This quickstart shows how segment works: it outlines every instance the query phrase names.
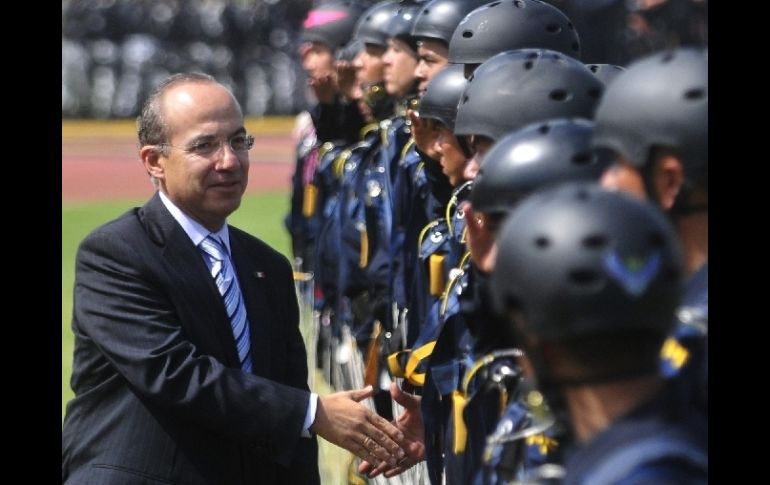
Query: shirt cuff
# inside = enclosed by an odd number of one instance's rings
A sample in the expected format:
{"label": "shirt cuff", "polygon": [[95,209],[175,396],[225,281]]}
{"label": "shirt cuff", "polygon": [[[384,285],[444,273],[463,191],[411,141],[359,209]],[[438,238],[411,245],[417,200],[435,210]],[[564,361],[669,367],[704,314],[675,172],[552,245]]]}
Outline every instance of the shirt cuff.
{"label": "shirt cuff", "polygon": [[310,432],[310,428],[314,422],[317,408],[318,394],[316,393],[311,393],[305,418],[303,426],[303,429],[301,433],[301,437],[308,438],[312,438],[312,433]]}

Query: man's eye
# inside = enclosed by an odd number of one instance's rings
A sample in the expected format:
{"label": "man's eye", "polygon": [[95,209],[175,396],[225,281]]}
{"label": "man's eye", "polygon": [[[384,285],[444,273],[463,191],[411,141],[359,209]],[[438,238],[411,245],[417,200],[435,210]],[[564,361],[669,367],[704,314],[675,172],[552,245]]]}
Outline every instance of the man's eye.
{"label": "man's eye", "polygon": [[230,143],[231,147],[235,150],[242,150],[246,148],[246,136],[240,135],[242,136],[236,136],[230,139]]}
{"label": "man's eye", "polygon": [[191,146],[190,151],[196,153],[207,153],[211,151],[215,148],[215,144],[212,142],[198,142]]}

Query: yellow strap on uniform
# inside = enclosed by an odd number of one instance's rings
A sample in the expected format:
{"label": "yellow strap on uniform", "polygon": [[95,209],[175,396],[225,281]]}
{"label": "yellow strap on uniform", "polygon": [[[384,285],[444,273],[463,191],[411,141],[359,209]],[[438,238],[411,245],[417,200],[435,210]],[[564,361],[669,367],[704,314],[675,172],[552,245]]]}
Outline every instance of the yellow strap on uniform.
{"label": "yellow strap on uniform", "polygon": [[360,140],[362,140],[371,132],[379,128],[379,124],[377,123],[371,123],[366,125],[360,130],[359,135]]}
{"label": "yellow strap on uniform", "polygon": [[526,437],[525,441],[528,446],[536,445],[538,449],[538,452],[542,455],[547,455],[551,451],[558,447],[558,442],[554,439],[547,436],[541,433],[531,436]]}
{"label": "yellow strap on uniform", "polygon": [[689,358],[689,351],[684,347],[673,337],[670,337],[666,339],[661,350],[661,357],[666,360],[670,361],[672,365],[675,369],[679,369],[686,363]]}
{"label": "yellow strap on uniform", "polygon": [[401,363],[401,357],[411,352],[411,349],[403,349],[405,350],[398,351],[388,355],[386,360],[390,374],[394,377],[405,378],[405,370]]}
{"label": "yellow strap on uniform", "polygon": [[455,390],[452,394],[452,398],[454,426],[453,449],[454,453],[457,454],[463,453],[465,449],[467,440],[467,429],[463,417],[463,411],[467,401],[464,394],[460,391]]}
{"label": "yellow strap on uniform", "polygon": [[405,144],[401,151],[400,158],[400,162],[402,162],[411,146],[415,144],[413,137],[410,137]]}
{"label": "yellow strap on uniform", "polygon": [[346,149],[341,152],[333,161],[332,170],[335,176],[338,180],[343,178],[344,167],[345,163],[352,154],[352,150]]}
{"label": "yellow strap on uniform", "polygon": [[304,217],[311,217],[315,214],[318,190],[318,188],[312,183],[305,186],[304,188],[302,213]]}
{"label": "yellow strap on uniform", "polygon": [[429,342],[418,348],[413,350],[410,355],[405,370],[405,377],[412,383],[418,386],[424,386],[425,374],[416,372],[417,368],[422,361],[431,354],[436,343],[435,340]]}
{"label": "yellow strap on uniform", "polygon": [[445,254],[434,253],[429,256],[429,267],[430,295],[438,297],[442,295],[446,282],[444,271]]}
{"label": "yellow strap on uniform", "polygon": [[359,268],[365,268],[368,264],[368,254],[369,250],[368,243],[368,235],[365,227],[363,230],[359,229],[360,235],[360,251]]}
{"label": "yellow strap on uniform", "polygon": [[447,284],[440,298],[441,302],[440,308],[439,312],[442,317],[446,312],[449,299],[448,297],[454,286],[459,280],[461,276],[463,276],[464,272],[463,268],[470,256],[469,250],[461,259],[459,263],[456,267],[457,270],[453,276]]}

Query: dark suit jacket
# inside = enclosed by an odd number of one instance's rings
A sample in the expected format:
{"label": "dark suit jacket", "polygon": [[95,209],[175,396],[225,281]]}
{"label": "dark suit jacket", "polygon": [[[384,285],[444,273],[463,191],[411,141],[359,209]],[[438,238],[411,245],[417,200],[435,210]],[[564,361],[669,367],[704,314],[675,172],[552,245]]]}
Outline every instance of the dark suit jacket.
{"label": "dark suit jacket", "polygon": [[76,396],[68,405],[62,433],[62,481],[74,484],[318,484],[317,441],[300,437],[309,399],[306,353],[298,325],[298,309],[290,265],[284,257],[259,240],[230,226],[231,251],[250,322],[253,376],[240,371],[234,339],[223,302],[201,254],[156,194],[148,203],[95,230],[81,243],[77,256],[72,328],[76,339],[71,384]]}

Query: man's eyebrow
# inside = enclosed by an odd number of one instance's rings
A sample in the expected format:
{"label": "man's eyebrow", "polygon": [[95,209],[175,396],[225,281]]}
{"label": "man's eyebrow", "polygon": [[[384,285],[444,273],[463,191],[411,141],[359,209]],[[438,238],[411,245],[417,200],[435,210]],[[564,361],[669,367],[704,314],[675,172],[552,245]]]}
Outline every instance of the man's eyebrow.
{"label": "man's eyebrow", "polygon": [[[213,134],[199,134],[194,137],[189,141],[188,145],[190,145],[201,142],[214,140],[218,137]],[[246,132],[245,127],[242,126],[232,132],[228,135],[228,139],[238,135],[245,134]]]}

